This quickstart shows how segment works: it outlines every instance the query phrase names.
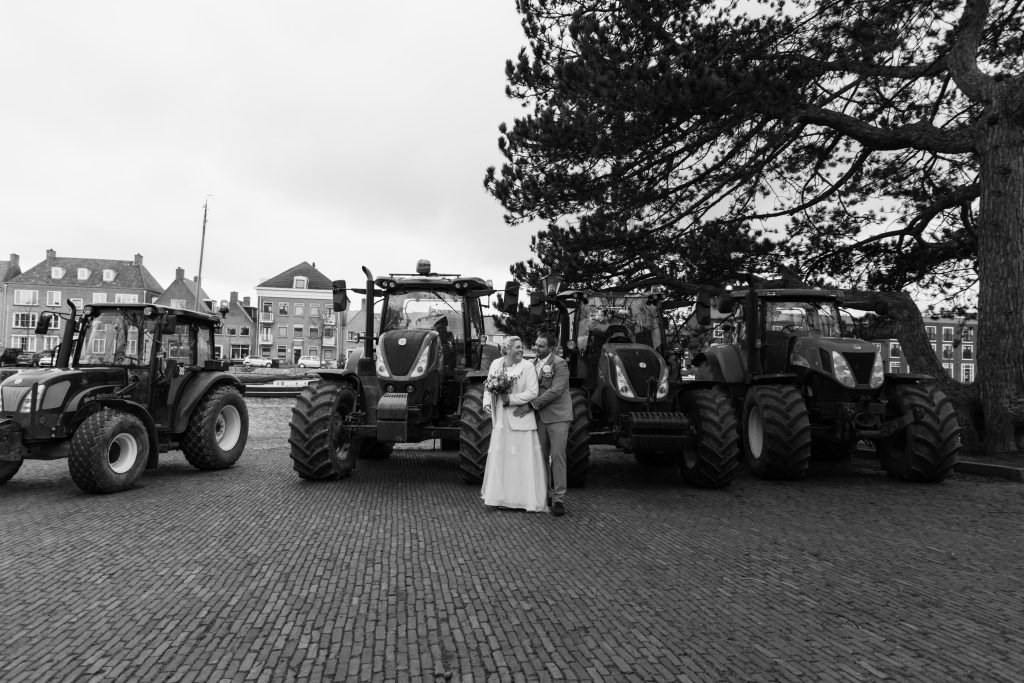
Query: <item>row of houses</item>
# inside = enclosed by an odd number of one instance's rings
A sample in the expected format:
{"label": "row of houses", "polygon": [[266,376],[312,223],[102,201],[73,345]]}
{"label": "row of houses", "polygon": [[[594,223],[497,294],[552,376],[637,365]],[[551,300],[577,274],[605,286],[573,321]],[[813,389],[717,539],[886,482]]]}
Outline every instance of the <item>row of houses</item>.
{"label": "row of houses", "polygon": [[[51,248],[42,262],[22,270],[19,254],[11,254],[9,260],[0,262],[0,335],[4,346],[37,352],[53,349],[60,341],[60,324],[51,327],[52,334],[38,336],[33,331],[42,311],[69,311],[68,299],[79,309],[89,303],[154,303],[192,311],[200,307],[213,311],[220,308],[219,300],[208,296],[195,277],[187,278],[184,268],[176,268],[175,278],[165,289],[146,267],[141,253],[125,260],[58,256]],[[240,298],[237,291],[230,292],[222,328],[214,341],[222,357],[239,360],[252,353],[292,364],[302,355],[313,355],[335,364],[359,347],[358,333],[365,328],[364,310],[335,314],[332,308],[332,280],[306,261],[258,284],[255,306],[249,296]]]}

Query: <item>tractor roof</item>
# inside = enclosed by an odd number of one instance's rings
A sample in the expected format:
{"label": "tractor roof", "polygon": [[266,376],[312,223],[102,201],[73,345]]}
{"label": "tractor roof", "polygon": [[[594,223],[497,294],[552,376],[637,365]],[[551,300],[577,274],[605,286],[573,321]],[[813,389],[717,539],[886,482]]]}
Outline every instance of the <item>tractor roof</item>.
{"label": "tractor roof", "polygon": [[164,313],[176,315],[179,319],[190,320],[197,320],[203,322],[217,322],[221,319],[217,314],[210,312],[197,311],[155,304],[135,303],[92,303],[87,305],[81,310],[90,309],[94,312],[102,312],[112,310],[135,310],[151,316]]}
{"label": "tractor roof", "polygon": [[432,274],[428,275],[414,274],[393,274],[387,277],[382,277],[375,280],[376,286],[385,291],[411,291],[427,289],[434,289],[447,290],[458,295],[471,292],[493,292],[492,286],[484,279],[477,277],[462,277],[457,274]]}

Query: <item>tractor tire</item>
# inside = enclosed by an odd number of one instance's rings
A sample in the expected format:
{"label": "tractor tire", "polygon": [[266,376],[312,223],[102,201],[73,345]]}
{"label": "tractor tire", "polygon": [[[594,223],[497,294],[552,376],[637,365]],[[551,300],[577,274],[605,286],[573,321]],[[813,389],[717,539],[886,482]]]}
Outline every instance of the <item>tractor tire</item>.
{"label": "tractor tire", "polygon": [[229,468],[237,462],[247,444],[248,426],[248,414],[245,400],[235,388],[227,386],[218,386],[201,399],[191,414],[181,447],[187,461],[198,470],[211,471]]}
{"label": "tractor tire", "polygon": [[583,390],[579,389],[569,389],[573,408],[573,421],[570,426],[566,447],[566,463],[567,487],[580,488],[585,486],[590,465],[589,430],[590,419],[588,394]]}
{"label": "tractor tire", "polygon": [[353,471],[360,444],[358,440],[348,441],[344,439],[343,425],[347,416],[355,410],[357,399],[355,392],[347,386],[334,382],[316,381],[306,386],[297,398],[292,410],[289,441],[293,468],[302,479],[313,481],[337,480],[349,476]]}
{"label": "tractor tire", "polygon": [[460,423],[460,443],[459,447],[460,467],[464,481],[477,484],[482,483],[488,453],[492,430],[491,416],[483,408],[483,388],[480,384],[468,387],[463,398]]}
{"label": "tractor tire", "polygon": [[725,395],[715,389],[699,389],[685,392],[681,398],[681,407],[689,422],[686,444],[678,459],[681,478],[688,484],[702,488],[724,488],[731,484],[739,467],[740,450],[737,420],[730,401]]}
{"label": "tractor tire", "polygon": [[146,466],[150,449],[149,434],[142,420],[127,412],[105,408],[86,417],[76,429],[70,442],[69,471],[74,482],[82,490],[89,493],[112,493],[122,491],[132,487],[142,474]]}
{"label": "tractor tire", "polygon": [[382,460],[387,458],[392,454],[393,444],[379,441],[373,438],[358,437],[353,440],[352,449],[356,452],[358,459],[371,460]]}
{"label": "tractor tire", "polygon": [[961,446],[960,431],[955,409],[946,395],[931,384],[907,385],[894,386],[890,393],[890,406],[895,408],[897,415],[918,413],[923,417],[901,432],[875,442],[883,466],[892,478],[910,482],[936,483],[948,478],[957,462]]}
{"label": "tractor tire", "polygon": [[0,462],[0,485],[4,484],[12,478],[19,470],[24,460],[19,460],[17,461],[8,461]]}
{"label": "tractor tire", "polygon": [[749,388],[744,406],[743,437],[744,450],[750,470],[759,478],[791,480],[802,478],[807,472],[811,455],[811,432],[808,412],[803,398],[797,388],[787,385],[754,385]]}

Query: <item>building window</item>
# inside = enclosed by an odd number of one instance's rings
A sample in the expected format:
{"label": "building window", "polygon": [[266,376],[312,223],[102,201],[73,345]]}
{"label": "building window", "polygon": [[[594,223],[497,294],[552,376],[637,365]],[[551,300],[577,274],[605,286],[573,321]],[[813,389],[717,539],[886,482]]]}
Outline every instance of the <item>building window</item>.
{"label": "building window", "polygon": [[84,300],[81,298],[71,298],[70,300],[75,306],[78,312],[82,312],[81,311],[84,305]]}
{"label": "building window", "polygon": [[325,327],[323,331],[323,337],[326,339],[330,339],[334,338],[335,334],[335,328],[331,327]]}
{"label": "building window", "polygon": [[283,325],[279,326],[278,327],[278,331],[277,336],[280,337],[286,337],[287,335],[287,327]]}
{"label": "building window", "polygon": [[308,355],[315,356],[319,356],[319,348],[317,347],[311,346],[308,350]]}
{"label": "building window", "polygon": [[232,343],[230,349],[230,359],[241,359],[250,354],[250,348],[248,344],[242,344]]}
{"label": "building window", "polygon": [[953,352],[951,344],[943,344],[942,348],[941,357],[944,360],[953,360]]}
{"label": "building window", "polygon": [[105,353],[105,339],[99,338],[101,339],[93,339],[91,347],[91,353],[97,355],[101,355]]}
{"label": "building window", "polygon": [[320,317],[320,308],[318,304],[310,304],[310,317]]}
{"label": "building window", "polygon": [[37,313],[14,313],[12,327],[17,328],[35,328],[37,320]]}
{"label": "building window", "polygon": [[182,309],[186,308],[186,299],[170,299],[170,306],[173,308],[178,308]]}
{"label": "building window", "polygon": [[897,342],[890,342],[889,347],[889,356],[892,358],[900,358],[901,354],[900,344]]}
{"label": "building window", "polygon": [[279,359],[285,359],[287,354],[287,346],[281,345],[277,345],[277,355]]}
{"label": "building window", "polygon": [[304,325],[293,325],[293,338],[298,339],[302,338],[304,331]]}
{"label": "building window", "polygon": [[138,294],[117,293],[115,296],[115,303],[139,303],[138,299],[139,295]]}
{"label": "building window", "polygon": [[890,361],[889,366],[889,373],[899,373],[901,365],[900,361]]}
{"label": "building window", "polygon": [[47,291],[47,301],[46,305],[49,307],[61,307],[61,291]]}
{"label": "building window", "polygon": [[11,346],[24,351],[36,351],[36,336],[20,335],[11,335]]}
{"label": "building window", "polygon": [[104,282],[113,282],[115,278],[115,271],[111,269],[103,269],[102,274],[102,278]]}
{"label": "building window", "polygon": [[294,307],[294,316],[304,316],[304,305],[301,303],[296,303]]}
{"label": "building window", "polygon": [[942,366],[948,375],[952,376],[953,370],[953,364],[951,363],[942,363]]}
{"label": "building window", "polygon": [[38,291],[34,290],[15,290],[15,294],[14,301],[15,305],[38,305]]}
{"label": "building window", "polygon": [[278,312],[281,315],[289,315],[289,302],[280,302]]}
{"label": "building window", "polygon": [[96,304],[107,303],[107,294],[104,292],[97,292],[92,294],[92,303]]}
{"label": "building window", "polygon": [[60,344],[61,338],[58,336],[46,336],[43,340],[43,350],[51,350],[56,348]]}
{"label": "building window", "polygon": [[929,340],[934,342],[936,338],[936,326],[926,326],[925,328],[927,337]]}
{"label": "building window", "polygon": [[965,364],[961,366],[961,378],[964,383],[972,383],[974,380],[974,373],[973,364]]}
{"label": "building window", "polygon": [[237,334],[237,330],[236,326],[227,326],[226,329],[226,334],[229,336],[234,336]]}
{"label": "building window", "polygon": [[308,281],[307,277],[303,276],[295,276],[293,279],[293,288],[298,289],[306,289]]}
{"label": "building window", "polygon": [[942,329],[942,342],[953,342],[953,328],[945,325]]}
{"label": "building window", "polygon": [[250,327],[246,326],[241,326],[240,331],[240,335],[243,336],[250,336],[251,332]]}
{"label": "building window", "polygon": [[319,338],[319,329],[315,327],[311,327],[309,330],[309,337],[312,339]]}
{"label": "building window", "polygon": [[963,342],[973,342],[974,332],[974,328],[965,326],[961,331],[961,338]]}
{"label": "building window", "polygon": [[350,330],[347,333],[347,341],[352,342],[358,341],[357,334],[357,332]]}
{"label": "building window", "polygon": [[86,280],[91,276],[91,271],[87,268],[77,268],[77,276],[78,280]]}
{"label": "building window", "polygon": [[269,301],[264,301],[261,305],[261,312],[269,313],[273,313],[273,302]]}
{"label": "building window", "polygon": [[51,267],[51,279],[60,279],[64,277],[65,273],[65,269],[61,267],[56,267]]}
{"label": "building window", "polygon": [[973,344],[965,344],[961,346],[961,358],[964,360],[973,360]]}

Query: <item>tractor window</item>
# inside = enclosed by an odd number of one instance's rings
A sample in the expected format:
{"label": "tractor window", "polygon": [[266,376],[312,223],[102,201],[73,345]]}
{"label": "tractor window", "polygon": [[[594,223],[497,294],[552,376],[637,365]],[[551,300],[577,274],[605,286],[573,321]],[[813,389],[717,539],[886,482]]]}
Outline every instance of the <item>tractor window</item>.
{"label": "tractor window", "polygon": [[663,339],[660,308],[656,300],[645,294],[589,295],[580,308],[579,336],[576,341],[581,353],[590,347],[597,348],[609,340],[619,340],[645,344],[660,350]]}
{"label": "tractor window", "polygon": [[470,311],[464,311],[462,298],[454,294],[437,290],[424,290],[401,293],[390,294],[387,299],[380,332],[407,329],[428,329],[450,334],[452,339],[458,341],[463,340],[464,330],[464,315],[468,315],[470,328],[470,338],[475,339],[483,333],[478,302],[471,302]]}
{"label": "tractor window", "polygon": [[163,334],[162,339],[162,350],[166,358],[177,360],[180,365],[195,365],[196,335],[195,326],[184,323],[176,325],[174,334]]}
{"label": "tractor window", "polygon": [[153,322],[145,318],[139,310],[110,310],[102,312],[90,321],[83,340],[78,366],[126,366],[133,367],[144,366],[148,361],[148,350],[143,344],[143,354],[140,358],[140,330],[152,329]]}
{"label": "tractor window", "polygon": [[834,337],[842,336],[838,313],[831,301],[800,301],[796,302],[770,301],[766,303],[765,316],[768,331],[802,335],[807,334]]}

